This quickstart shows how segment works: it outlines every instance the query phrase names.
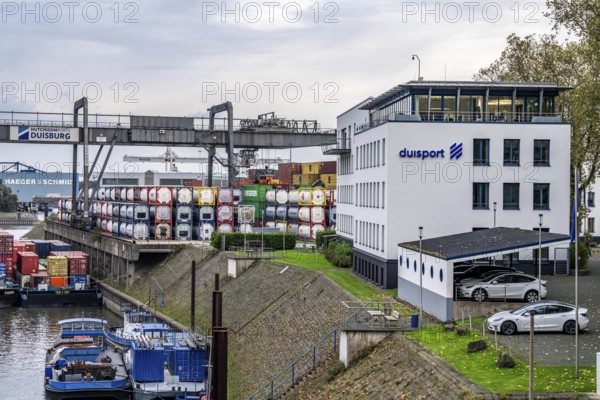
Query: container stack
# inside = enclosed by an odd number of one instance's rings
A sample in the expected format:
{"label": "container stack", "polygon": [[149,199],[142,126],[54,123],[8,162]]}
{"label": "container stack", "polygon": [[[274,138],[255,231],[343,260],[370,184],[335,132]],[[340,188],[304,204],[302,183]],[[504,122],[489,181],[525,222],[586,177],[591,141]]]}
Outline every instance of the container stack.
{"label": "container stack", "polygon": [[234,227],[235,216],[234,213],[234,199],[233,188],[226,188],[218,188],[217,193],[217,219],[217,231],[222,232],[234,232]]}
{"label": "container stack", "polygon": [[13,278],[13,251],[14,239],[13,235],[6,231],[0,230],[0,264],[5,264],[5,271],[6,279],[9,280]]}
{"label": "container stack", "polygon": [[334,160],[329,162],[321,162],[319,169],[319,178],[324,185],[328,189],[335,189],[337,185],[337,164]]}
{"label": "container stack", "polygon": [[197,227],[194,232],[194,238],[201,240],[209,240],[215,228],[216,217],[214,208],[216,201],[215,189],[210,187],[202,187],[200,188],[194,188],[195,191],[194,196],[195,202],[197,206],[195,213],[198,222]]}
{"label": "container stack", "polygon": [[69,270],[68,261],[66,257],[62,256],[48,256],[46,269],[49,276],[50,286],[53,288],[62,288],[68,286],[68,280]]}
{"label": "container stack", "polygon": [[173,188],[173,196],[175,200],[176,207],[174,210],[174,217],[176,225],[175,228],[175,238],[179,240],[192,240],[193,236],[193,188],[181,187],[179,188]]}
{"label": "container stack", "polygon": [[272,190],[274,186],[270,185],[250,185],[248,186],[244,186],[242,190],[243,192],[243,204],[245,205],[254,206],[255,212],[255,218],[256,224],[260,222],[266,207],[266,195],[267,191]]}
{"label": "container stack", "polygon": [[17,255],[16,280],[21,287],[31,287],[33,283],[32,275],[39,273],[39,259],[38,255],[33,252],[18,252]]}
{"label": "container stack", "polygon": [[150,212],[150,236],[157,240],[169,240],[173,238],[172,223],[173,212],[172,207],[173,199],[172,188],[163,186],[161,187],[149,187],[148,192],[148,200]]}

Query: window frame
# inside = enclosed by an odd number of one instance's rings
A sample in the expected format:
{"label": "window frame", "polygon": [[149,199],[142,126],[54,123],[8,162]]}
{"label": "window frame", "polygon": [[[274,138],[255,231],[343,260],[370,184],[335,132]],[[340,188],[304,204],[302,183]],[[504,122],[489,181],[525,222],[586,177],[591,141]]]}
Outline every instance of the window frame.
{"label": "window frame", "polygon": [[[504,139],[503,156],[503,165],[508,166],[520,166],[520,139]],[[507,144],[509,145],[508,150],[509,154],[507,159]],[[515,146],[515,142],[516,144],[516,149]]]}
{"label": "window frame", "polygon": [[[473,166],[490,166],[490,139],[482,138],[474,138],[473,141]],[[487,154],[481,154],[485,152]],[[479,156],[481,158],[476,158]]]}
{"label": "window frame", "polygon": [[[550,166],[550,139],[534,139],[533,162],[533,166]],[[541,144],[547,144],[547,159],[543,160],[541,158],[541,150],[542,148]],[[540,153],[540,159],[536,161],[536,155]]]}
{"label": "window frame", "polygon": [[[513,182],[507,182],[503,184],[503,210],[520,210],[520,184]],[[513,197],[510,194],[514,194],[513,191],[516,186],[516,203],[507,203],[506,196],[506,188],[508,187],[513,189],[509,189],[509,197]]]}
{"label": "window frame", "polygon": [[[489,210],[489,182],[474,182],[473,187],[472,206],[474,210]],[[484,197],[483,201],[476,202],[476,196],[480,196]],[[485,191],[481,191],[484,187]]]}
{"label": "window frame", "polygon": [[[550,210],[550,183],[534,183],[533,190],[533,210]],[[543,196],[542,187],[545,187],[547,190],[547,204],[543,204],[542,199]],[[540,204],[536,204],[536,200],[540,200]]]}

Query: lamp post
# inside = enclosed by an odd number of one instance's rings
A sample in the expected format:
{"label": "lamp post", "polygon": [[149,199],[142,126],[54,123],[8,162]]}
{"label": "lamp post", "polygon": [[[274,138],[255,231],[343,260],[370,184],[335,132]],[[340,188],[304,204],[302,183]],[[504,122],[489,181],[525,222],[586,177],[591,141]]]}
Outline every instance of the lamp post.
{"label": "lamp post", "polygon": [[497,206],[497,202],[494,202],[493,205],[493,226],[495,229],[496,225],[496,214]]}
{"label": "lamp post", "polygon": [[535,310],[532,310],[529,312],[530,316],[530,330],[529,353],[529,393],[528,400],[534,400],[534,327],[535,321],[534,323]]}
{"label": "lamp post", "polygon": [[422,329],[423,317],[423,285],[422,278],[423,280],[422,261],[422,247],[423,227],[421,226],[417,229],[419,229],[419,270],[418,268],[419,273],[420,281],[419,279],[420,285],[420,294],[419,317],[419,325]]}
{"label": "lamp post", "polygon": [[543,214],[539,214],[539,235],[538,256],[538,300],[541,300],[541,244],[542,230],[543,218]]}
{"label": "lamp post", "polygon": [[420,63],[420,57],[419,59],[418,55],[413,54],[412,56],[412,60],[415,60],[415,58],[418,62],[418,76],[417,80],[420,81],[422,80],[420,70],[421,72]]}

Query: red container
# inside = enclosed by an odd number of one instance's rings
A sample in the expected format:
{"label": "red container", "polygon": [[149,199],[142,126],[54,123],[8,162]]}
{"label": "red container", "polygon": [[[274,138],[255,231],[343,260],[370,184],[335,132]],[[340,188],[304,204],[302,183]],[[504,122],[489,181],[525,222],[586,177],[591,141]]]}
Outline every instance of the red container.
{"label": "red container", "polygon": [[39,259],[38,255],[32,252],[18,252],[17,255],[17,270],[23,275],[29,275],[37,273],[39,269]]}
{"label": "red container", "polygon": [[88,275],[88,260],[83,256],[74,256],[68,257],[69,269],[69,275]]}
{"label": "red container", "polygon": [[50,285],[54,287],[62,288],[68,286],[68,277],[64,276],[54,276],[50,277]]}
{"label": "red container", "polygon": [[23,241],[20,243],[24,244],[26,253],[27,252],[35,252],[36,248],[35,244],[33,242],[27,241]]}
{"label": "red container", "polygon": [[337,170],[337,162],[335,161],[328,161],[324,162],[321,162],[320,167],[320,174],[336,174]]}
{"label": "red container", "polygon": [[69,259],[73,257],[84,257],[86,260],[88,266],[90,262],[90,257],[87,253],[80,251],[52,251],[48,254],[51,256],[64,256],[68,258]]}
{"label": "red container", "polygon": [[183,182],[183,186],[194,187],[202,187],[203,185],[202,180],[196,179],[184,179]]}
{"label": "red container", "polygon": [[0,254],[11,254],[12,256],[14,239],[13,235],[5,231],[0,231]]}
{"label": "red container", "polygon": [[17,253],[19,252],[23,252],[27,251],[24,243],[16,241],[15,241],[13,245],[13,252],[12,259],[15,263],[17,259]]}

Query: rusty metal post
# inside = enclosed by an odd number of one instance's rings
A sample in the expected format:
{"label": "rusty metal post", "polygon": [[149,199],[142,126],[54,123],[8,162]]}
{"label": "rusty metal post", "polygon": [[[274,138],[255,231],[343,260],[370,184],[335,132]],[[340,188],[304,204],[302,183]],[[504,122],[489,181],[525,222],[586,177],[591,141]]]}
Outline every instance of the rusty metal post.
{"label": "rusty metal post", "polygon": [[215,349],[216,356],[214,360],[214,367],[215,373],[214,377],[213,396],[213,400],[227,400],[227,373],[228,351],[228,329],[223,327],[218,327],[213,332],[213,345]]}

